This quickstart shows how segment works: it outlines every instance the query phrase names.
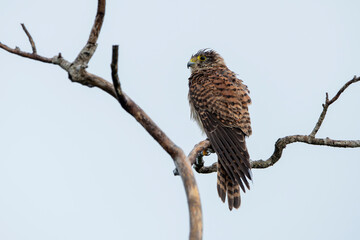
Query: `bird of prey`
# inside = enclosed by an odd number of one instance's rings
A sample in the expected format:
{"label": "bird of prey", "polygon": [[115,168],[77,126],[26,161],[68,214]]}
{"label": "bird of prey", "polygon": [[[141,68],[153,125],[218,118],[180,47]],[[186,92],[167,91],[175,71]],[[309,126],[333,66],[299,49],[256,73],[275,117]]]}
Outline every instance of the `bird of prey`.
{"label": "bird of prey", "polygon": [[244,137],[252,135],[248,106],[251,102],[248,89],[233,71],[229,70],[221,56],[213,50],[207,49],[202,49],[192,56],[187,65],[191,70],[191,75],[189,79],[189,100],[192,118],[196,120],[202,130],[206,135],[218,157],[217,169],[217,190],[220,198],[224,202],[227,195],[229,209],[239,208],[241,203],[240,192],[240,187],[245,193],[245,186],[250,190],[249,182],[252,178],[250,161]]}

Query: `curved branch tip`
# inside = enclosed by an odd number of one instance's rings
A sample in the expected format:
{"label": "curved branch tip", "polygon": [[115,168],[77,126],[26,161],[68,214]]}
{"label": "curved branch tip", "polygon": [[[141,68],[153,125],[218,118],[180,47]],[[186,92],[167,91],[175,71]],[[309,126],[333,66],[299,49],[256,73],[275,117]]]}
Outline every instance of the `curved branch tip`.
{"label": "curved branch tip", "polygon": [[[318,145],[334,147],[347,148],[356,148],[360,147],[360,140],[335,140],[328,138],[315,138],[316,134],[320,128],[322,123],[325,119],[326,113],[330,105],[336,101],[345,90],[349,86],[354,83],[360,81],[359,77],[354,76],[354,78],[346,83],[344,85],[330,101],[329,99],[329,95],[326,91],[325,103],[321,105],[323,106],[323,110],[312,132],[308,135],[296,135],[288,136],[280,138],[276,141],[273,154],[266,160],[259,160],[251,161],[252,168],[267,168],[273,165],[278,162],[282,155],[283,150],[285,149],[287,145],[292,143],[299,142],[314,145]],[[215,163],[210,166],[204,166],[201,164],[197,166],[193,166],[198,173],[209,173],[218,171]],[[203,149],[200,143],[195,146],[190,155],[192,156],[192,164],[196,163],[195,162],[196,156],[203,157],[200,153]],[[196,154],[192,152],[195,150]]]}

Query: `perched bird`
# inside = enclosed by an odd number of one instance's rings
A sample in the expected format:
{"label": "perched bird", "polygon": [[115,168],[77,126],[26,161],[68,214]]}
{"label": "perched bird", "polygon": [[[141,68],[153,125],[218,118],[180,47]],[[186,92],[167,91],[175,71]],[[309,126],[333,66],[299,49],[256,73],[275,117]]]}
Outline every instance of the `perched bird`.
{"label": "perched bird", "polygon": [[252,178],[249,156],[244,138],[251,135],[251,127],[248,106],[251,102],[248,88],[226,65],[223,58],[219,54],[213,50],[207,49],[203,49],[194,54],[186,66],[191,69],[191,75],[189,79],[189,100],[192,118],[196,120],[200,127],[207,136],[212,146],[218,157],[217,184],[217,190],[220,198],[224,202],[227,195],[229,209],[239,208],[241,203],[240,192],[240,187],[245,193],[245,186],[250,189],[249,182]]}

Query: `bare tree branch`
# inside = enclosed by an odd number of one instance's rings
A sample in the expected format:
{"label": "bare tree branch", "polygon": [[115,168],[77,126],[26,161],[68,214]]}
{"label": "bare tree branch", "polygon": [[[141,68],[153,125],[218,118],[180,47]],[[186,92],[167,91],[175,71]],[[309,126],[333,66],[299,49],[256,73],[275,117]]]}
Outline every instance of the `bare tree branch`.
{"label": "bare tree branch", "polygon": [[360,78],[355,76],[354,76],[352,80],[348,81],[338,92],[329,102],[328,93],[326,93],[326,97],[325,102],[322,106],[323,106],[323,110],[319,118],[319,119],[310,135],[311,137],[315,137],[316,134],[321,126],[327,112],[328,107],[337,100],[347,87],[356,82],[360,81]]}
{"label": "bare tree branch", "polygon": [[29,40],[30,44],[32,48],[32,53],[21,51],[19,47],[16,47],[13,49],[4,44],[0,42],[0,48],[1,48],[11,53],[24,57],[39,61],[47,63],[53,63],[53,58],[49,58],[38,55],[37,52],[36,48],[35,43],[31,35],[28,31],[23,23],[21,25],[23,29]]}
{"label": "bare tree branch", "polygon": [[191,164],[193,165],[198,157],[200,156],[198,155],[205,155],[203,154],[198,154],[200,153],[207,150],[211,145],[209,140],[206,139],[195,145],[191,152],[189,153],[188,157],[190,161]]}
{"label": "bare tree branch", "polygon": [[200,165],[199,167],[195,165],[194,168],[197,172],[203,174],[207,174],[215,172],[217,172],[217,162],[215,162],[212,165],[208,166],[202,166]]}
{"label": "bare tree branch", "polygon": [[116,93],[118,100],[122,107],[138,121],[147,131],[162,147],[172,158],[182,178],[188,201],[190,220],[190,239],[202,239],[202,213],[199,193],[195,179],[189,160],[185,155],[182,149],[177,146],[152,120],[145,112],[122,91],[118,75],[118,46],[113,46],[113,50],[111,67],[112,71],[112,77]]}
{"label": "bare tree branch", "polygon": [[275,164],[281,157],[283,149],[289,144],[296,142],[300,142],[309,144],[314,145],[318,145],[334,147],[347,148],[355,148],[360,147],[360,140],[333,140],[329,138],[315,138],[310,136],[304,135],[294,135],[278,139],[275,145],[275,149],[273,155],[265,161],[263,160],[251,161],[252,168],[266,168],[271,166]]}
{"label": "bare tree branch", "polygon": [[98,6],[95,20],[88,40],[85,46],[80,52],[73,62],[67,61],[60,53],[52,58],[48,58],[37,55],[35,43],[24,25],[22,24],[23,29],[28,37],[33,51],[32,53],[24,52],[18,48],[12,49],[4,44],[0,43],[0,48],[17,55],[39,61],[58,65],[63,69],[68,72],[70,80],[90,87],[97,87],[106,92],[118,100],[122,107],[138,121],[148,132],[163,148],[172,158],[182,178],[188,202],[190,219],[190,231],[189,240],[201,240],[203,227],[202,222],[202,212],[199,192],[189,159],[187,158],[182,149],[177,146],[170,139],[135,102],[122,91],[118,75],[118,46],[113,46],[113,52],[111,68],[114,86],[109,82],[102,78],[86,71],[87,65],[96,50],[97,44],[97,40],[99,36],[105,14],[105,10],[106,0],[98,0]]}
{"label": "bare tree branch", "polygon": [[105,14],[105,10],[106,2],[105,0],[98,0],[98,3],[97,12],[93,26],[88,40],[87,44],[97,44],[97,42],[102,26]]}
{"label": "bare tree branch", "polygon": [[[204,166],[203,156],[205,156],[212,152],[209,140],[204,140],[197,144],[187,157],[185,155],[182,149],[177,146],[167,136],[137,104],[128,96],[122,91],[118,74],[118,46],[113,46],[113,51],[111,67],[112,73],[112,78],[114,85],[102,78],[86,71],[87,66],[96,50],[97,42],[102,26],[105,14],[106,0],[98,0],[98,6],[95,20],[87,42],[83,49],[79,53],[75,60],[71,62],[62,57],[60,53],[52,58],[44,57],[37,54],[36,45],[31,35],[26,28],[24,24],[21,25],[30,42],[32,49],[32,53],[22,51],[17,47],[13,49],[0,42],[0,48],[11,53],[38,61],[55,64],[68,72],[70,80],[91,87],[97,87],[117,99],[123,108],[136,119],[173,159],[179,174],[181,175],[186,193],[189,208],[190,220],[190,234],[189,238],[192,240],[198,240],[202,239],[202,214],[199,193],[191,166],[194,165],[195,170],[200,173],[211,173],[217,171],[217,163],[214,163],[210,166]],[[337,147],[351,148],[360,147],[360,140],[334,140],[327,138],[314,138],[320,128],[329,106],[338,99],[345,89],[353,83],[360,81],[360,78],[355,77],[345,84],[331,100],[328,99],[328,93],[319,119],[310,135],[298,135],[288,136],[278,139],[275,145],[274,153],[266,160],[251,161],[252,168],[266,168],[275,164],[281,157],[283,149],[289,144],[296,142],[301,142],[309,144]]]}
{"label": "bare tree branch", "polygon": [[36,56],[37,52],[36,47],[32,37],[28,31],[23,23],[21,25],[28,38],[32,48],[33,52],[33,54],[35,54]]}
{"label": "bare tree branch", "polygon": [[80,52],[75,60],[73,64],[79,66],[84,69],[87,68],[87,65],[90,60],[95,52],[95,51],[97,47],[97,40],[99,36],[103,22],[105,14],[105,9],[106,1],[104,0],[98,0],[98,5],[97,12],[93,26],[86,45],[85,46]]}
{"label": "bare tree branch", "polygon": [[31,59],[38,61],[40,61],[46,63],[52,63],[52,58],[49,58],[38,55],[33,53],[29,53],[27,52],[21,51],[19,47],[11,48],[4,44],[0,42],[0,48],[1,48],[10,53],[15,54],[19,56]]}
{"label": "bare tree branch", "polygon": [[[251,161],[251,168],[267,168],[273,165],[281,158],[283,150],[285,149],[287,145],[296,142],[300,142],[313,145],[318,145],[334,147],[347,148],[356,148],[360,147],[360,140],[335,140],[328,138],[315,138],[316,134],[320,128],[323,121],[324,121],[328,107],[335,102],[346,89],[348,87],[352,84],[360,81],[360,77],[353,76],[355,77],[346,83],[330,101],[328,97],[328,93],[326,93],[326,99],[323,105],[323,110],[311,134],[307,135],[298,135],[288,136],[278,139],[275,144],[275,148],[273,154],[266,160],[261,160]],[[201,142],[195,146],[191,153],[192,164],[194,164],[194,169],[199,173],[210,173],[218,171],[216,162],[209,166],[204,166],[202,159],[203,155],[202,152],[211,144],[206,142],[207,140]],[[201,161],[194,161],[197,159],[201,159]]]}
{"label": "bare tree branch", "polygon": [[352,80],[348,81],[338,92],[328,103],[328,105],[330,105],[336,101],[340,96],[347,88],[348,87],[352,84],[356,82],[360,81],[360,77],[358,77],[355,75]]}

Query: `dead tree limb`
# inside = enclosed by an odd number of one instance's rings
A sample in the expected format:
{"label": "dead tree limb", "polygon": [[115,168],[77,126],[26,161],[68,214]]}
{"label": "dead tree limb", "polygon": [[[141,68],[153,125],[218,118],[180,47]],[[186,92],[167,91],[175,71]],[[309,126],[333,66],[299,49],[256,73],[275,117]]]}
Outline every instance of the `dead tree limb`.
{"label": "dead tree limb", "polygon": [[[46,63],[52,63],[53,58],[49,58],[38,55],[36,52],[34,54],[34,48],[32,53],[21,51],[19,47],[11,48],[4,44],[0,42],[0,48],[1,48],[10,53],[15,54],[19,56],[39,61]],[[26,29],[24,24],[22,24],[24,31]],[[32,45],[32,44],[29,37],[30,44]],[[31,36],[30,34],[27,36]],[[34,45],[35,47],[35,44]]]}
{"label": "dead tree limb", "polygon": [[[312,132],[308,135],[295,135],[283,137],[278,139],[275,144],[275,148],[273,154],[266,160],[252,160],[251,163],[252,168],[267,168],[274,165],[281,158],[283,150],[285,149],[287,145],[292,143],[299,142],[314,145],[318,145],[334,147],[345,148],[356,148],[360,147],[360,140],[335,140],[328,138],[316,138],[315,136],[320,128],[325,118],[328,109],[330,105],[334,103],[347,88],[352,84],[360,81],[360,77],[353,76],[355,77],[346,83],[344,85],[330,101],[328,97],[328,93],[326,93],[326,97],[325,102],[323,105],[323,109],[317,122]],[[195,170],[199,173],[210,173],[218,171],[216,162],[209,166],[204,166],[203,162],[199,161],[196,161],[196,159],[202,159],[203,156],[202,151],[206,150],[206,148],[210,146],[210,142],[199,145],[196,145],[193,151],[197,151],[191,154],[191,161],[194,165]]]}
{"label": "dead tree limb", "polygon": [[199,193],[193,172],[189,160],[185,155],[182,149],[175,145],[175,144],[152,120],[145,112],[122,91],[118,75],[118,47],[116,44],[113,48],[111,68],[112,70],[112,77],[116,93],[118,100],[122,107],[138,121],[147,131],[162,147],[172,158],[180,175],[182,178],[188,201],[190,217],[190,227],[191,225],[190,239],[202,239],[202,213]]}
{"label": "dead tree limb", "polygon": [[313,130],[310,135],[311,137],[315,137],[315,136],[320,128],[323,121],[327,112],[328,107],[337,100],[340,96],[346,89],[348,87],[352,84],[359,81],[360,79],[359,77],[354,76],[352,80],[348,81],[338,92],[329,102],[328,93],[326,93],[326,97],[325,102],[322,106],[323,106],[323,110]]}
{"label": "dead tree limb", "polygon": [[[199,193],[195,179],[191,167],[193,164],[196,171],[200,173],[210,173],[218,171],[216,162],[210,166],[204,166],[203,156],[210,154],[212,152],[209,141],[205,140],[197,144],[187,157],[185,155],[182,149],[175,145],[166,135],[136,103],[122,91],[118,75],[118,47],[113,45],[113,51],[111,67],[112,73],[112,78],[114,85],[102,78],[86,71],[88,64],[96,50],[97,42],[102,26],[105,14],[106,0],[98,0],[98,7],[94,23],[87,42],[83,49],[79,53],[73,62],[66,60],[60,53],[52,58],[45,57],[38,54],[34,40],[24,24],[21,25],[30,42],[32,52],[21,51],[19,47],[11,48],[0,42],[0,47],[10,53],[37,61],[54,64],[59,66],[67,72],[71,81],[76,82],[89,87],[96,87],[106,92],[118,100],[122,107],[138,121],[172,158],[178,171],[182,178],[188,202],[190,219],[190,240],[197,240],[202,239],[202,214]],[[337,100],[347,87],[356,82],[360,81],[360,77],[355,77],[345,84],[331,100],[328,99],[328,94],[326,94],[326,99],[323,105],[323,110],[312,132],[308,135],[298,135],[288,136],[278,139],[275,145],[274,153],[266,160],[257,160],[251,162],[252,168],[266,168],[275,164],[281,157],[283,151],[287,145],[296,142],[301,142],[309,144],[336,147],[351,148],[360,147],[360,140],[333,140],[329,138],[316,138],[315,136],[324,120],[329,106]]]}
{"label": "dead tree limb", "polygon": [[181,176],[185,190],[189,209],[190,221],[190,229],[189,240],[201,240],[203,227],[202,222],[202,214],[200,198],[198,189],[189,159],[184,153],[182,149],[177,146],[170,139],[134,101],[121,90],[118,74],[117,62],[118,56],[118,47],[113,45],[113,54],[111,68],[114,85],[102,78],[86,71],[87,66],[96,50],[97,44],[97,40],[99,36],[105,14],[105,10],[106,0],[98,0],[98,6],[96,16],[88,41],[84,47],[73,62],[66,60],[60,53],[52,58],[44,57],[38,54],[32,37],[23,24],[22,25],[23,29],[28,37],[32,49],[32,53],[22,51],[17,47],[13,49],[0,42],[0,48],[14,54],[34,60],[54,64],[59,66],[67,72],[70,80],[89,87],[96,87],[106,92],[118,100],[122,107],[138,121],[172,158]]}
{"label": "dead tree limb", "polygon": [[28,38],[32,48],[32,52],[33,54],[37,54],[36,45],[35,47],[35,42],[34,42],[32,37],[28,31],[23,23],[21,25],[24,31]]}

